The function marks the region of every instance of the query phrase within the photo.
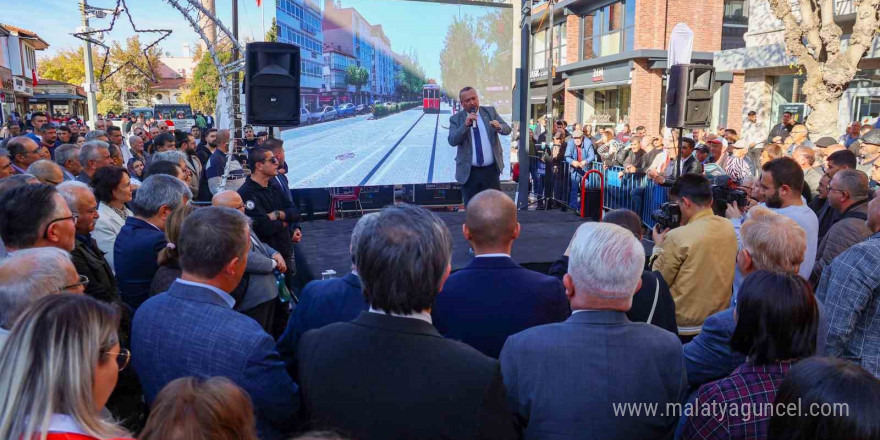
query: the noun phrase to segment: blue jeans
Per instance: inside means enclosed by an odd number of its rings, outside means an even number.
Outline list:
[[[529,173],[532,181],[532,192],[540,198],[544,196],[544,181],[546,169],[546,164],[539,160],[531,160]]]
[[[580,170],[572,170],[570,178],[569,205],[571,208],[580,211],[580,204],[578,200],[581,191],[581,181],[585,173]]]

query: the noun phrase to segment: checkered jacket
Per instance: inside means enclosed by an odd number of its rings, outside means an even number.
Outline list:
[[[817,298],[824,303],[828,319],[828,333],[824,355],[853,360],[875,376],[880,378],[880,231],[838,255],[823,272],[816,294]]]
[[[736,369],[731,376],[700,386],[692,417],[688,418],[683,435],[684,440],[701,439],[735,439],[739,440],[752,439],[766,439],[770,415],[766,405],[773,403],[778,388],[791,366],[791,362],[781,362],[765,365],[757,365],[747,362]]]

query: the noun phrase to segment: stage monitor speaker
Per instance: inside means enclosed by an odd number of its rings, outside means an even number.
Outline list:
[[[247,43],[246,50],[245,91],[246,121],[249,124],[276,127],[300,125],[300,81],[301,63],[299,47],[290,44],[270,42]]]
[[[386,206],[394,204],[394,186],[366,186],[361,188],[360,192],[359,199],[364,210],[378,210],[383,208]]]
[[[711,120],[712,98],[715,79],[715,71],[714,66],[694,64],[681,64],[672,66],[667,77],[668,87],[666,99],[666,127],[673,128],[692,128],[709,127]]]

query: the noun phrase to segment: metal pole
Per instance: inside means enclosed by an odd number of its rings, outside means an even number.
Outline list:
[[[552,143],[552,136],[554,128],[553,121],[552,95],[554,68],[553,45],[553,32],[554,22],[555,0],[550,0],[548,5],[549,9],[549,17],[547,40],[549,47],[547,54],[547,66],[548,70],[547,75],[547,82],[546,112],[548,136],[544,139],[551,139]]]
[[[517,79],[518,85],[519,114],[517,116],[520,122],[519,129],[518,156],[518,162],[520,166],[519,180],[517,190],[518,209],[527,209],[529,203],[528,194],[530,171],[530,158],[529,154],[530,136],[528,128],[530,104],[529,99],[529,61],[531,29],[531,0],[522,0],[521,47],[520,75]]]
[[[241,91],[240,82],[240,77],[237,71],[233,76],[232,83],[232,99],[233,107],[231,116],[233,123],[233,138],[236,140],[242,138],[241,127],[241,119],[237,116],[241,113],[240,102],[240,95]],[[232,30],[233,38],[238,42],[238,0],[232,0]],[[237,45],[233,45],[232,58],[233,62],[238,60],[240,56]],[[231,146],[234,147],[237,143],[232,143]],[[230,148],[231,153],[235,148]]]
[[[97,110],[96,87],[94,73],[92,53],[90,42],[84,40],[84,52],[85,74],[85,88],[87,95],[87,108],[88,116],[87,120],[92,123],[93,128],[97,117]],[[89,21],[86,9],[88,6],[85,0],[81,0],[82,26],[87,29],[89,26]]]

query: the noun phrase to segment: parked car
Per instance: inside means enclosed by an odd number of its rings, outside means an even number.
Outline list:
[[[311,117],[311,113],[305,108],[301,108],[300,111],[300,125],[309,125],[313,122]]]
[[[370,107],[368,105],[360,104],[356,106],[355,110],[357,114],[363,114],[370,113],[371,111]]]
[[[348,103],[339,105],[336,109],[338,116],[341,118],[352,116],[355,116],[355,108],[354,104]]]
[[[338,115],[337,110],[330,106],[326,106],[321,110],[314,112],[310,115],[312,120],[318,122],[323,122],[337,119]]]

